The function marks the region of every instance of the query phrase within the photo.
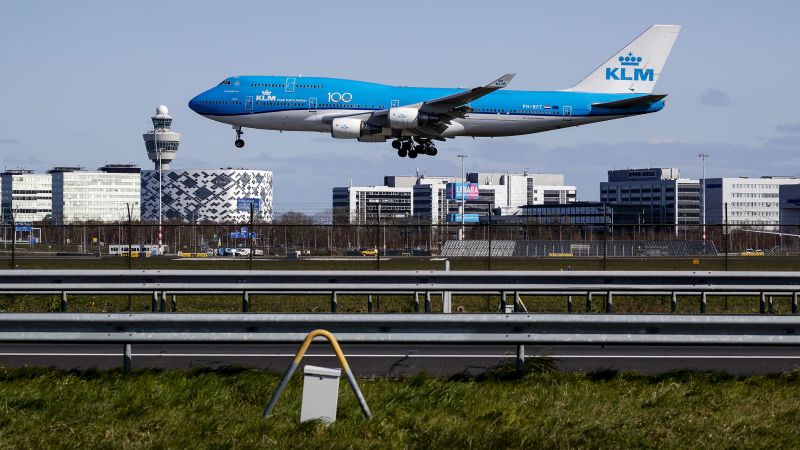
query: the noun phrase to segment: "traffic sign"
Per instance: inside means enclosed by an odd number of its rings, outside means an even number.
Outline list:
[[[261,204],[261,198],[237,198],[237,211],[250,211],[251,205],[252,205],[254,211],[259,211]]]

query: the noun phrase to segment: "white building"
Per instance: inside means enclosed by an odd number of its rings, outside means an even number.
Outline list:
[[[779,192],[780,186],[800,184],[800,177],[767,177],[757,178],[742,177],[738,178],[710,178],[705,180],[706,204],[706,224],[725,224],[725,210],[727,204],[727,224],[755,224],[776,225],[780,222]]]
[[[52,183],[50,174],[36,174],[29,170],[21,169],[17,170],[8,170],[0,174],[2,188],[1,192],[2,200],[2,218],[4,223],[11,223],[13,219],[18,223],[38,222],[50,217],[52,210]]]
[[[608,171],[608,181],[600,183],[600,202],[605,203],[627,205],[637,205],[645,208],[647,223],[668,224],[700,224],[700,182],[697,180],[681,178],[679,168],[647,168],[645,169],[632,169],[612,170]]]
[[[229,169],[218,169],[162,170],[161,175],[161,201],[159,205],[159,170],[145,170],[141,172],[141,217],[143,221],[158,222],[160,206],[163,221],[178,220],[189,222],[241,223],[249,221],[250,213],[246,208],[239,210],[238,205],[241,199],[256,199],[261,207],[254,212],[254,220],[261,222],[271,222],[273,209],[272,171],[227,168]]]
[[[413,214],[413,187],[370,186],[356,187],[351,186],[347,187],[333,187],[333,219],[335,223],[367,224],[377,222],[379,213],[381,222],[389,222],[401,219],[410,219]]]
[[[494,197],[495,208],[500,208],[502,215],[510,215],[519,214],[521,206],[532,205],[574,203],[577,199],[577,190],[575,186],[564,185],[564,174],[520,173],[502,173],[498,172],[484,173],[467,173],[467,181],[479,184],[480,189],[492,190]]]
[[[96,171],[86,171],[76,167],[57,167],[49,171],[52,176],[52,218],[54,222],[67,224],[79,222],[94,221],[111,222],[128,220],[128,208],[132,220],[138,221],[140,217],[141,180],[139,167],[132,165],[107,165]]]

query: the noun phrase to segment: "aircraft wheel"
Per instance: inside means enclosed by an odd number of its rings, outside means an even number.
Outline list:
[[[393,140],[391,144],[394,149],[399,150],[400,150],[401,146],[401,142],[398,140]]]
[[[412,159],[416,158],[417,156],[417,152],[414,150],[412,150],[408,152],[408,157]]]
[[[245,144],[244,140],[240,139],[236,139],[235,142],[235,146],[238,148],[243,148]]]
[[[409,152],[412,150],[412,145],[410,141],[403,141],[401,147],[401,149],[406,151]]]
[[[406,157],[408,153],[406,150],[400,149],[397,152],[398,156],[402,158],[402,157]]]
[[[428,155],[433,156],[437,155],[438,151],[435,146],[431,146],[428,150]]]

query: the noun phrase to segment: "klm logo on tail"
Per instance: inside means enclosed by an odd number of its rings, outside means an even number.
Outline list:
[[[642,60],[642,56],[635,56],[630,51],[627,56],[619,56],[619,62],[622,67],[606,68],[605,76],[606,80],[644,81],[654,81],[654,69],[643,69],[638,67]]]

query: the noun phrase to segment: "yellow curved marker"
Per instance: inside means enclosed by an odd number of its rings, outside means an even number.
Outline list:
[[[293,374],[299,366],[301,361],[312,342],[315,337],[321,336],[327,339],[334,351],[353,391],[358,400],[362,410],[367,418],[371,418],[371,413],[367,404],[357,384],[356,380],[351,371],[343,353],[334,335],[326,330],[318,329],[311,332],[307,335],[289,367],[285,373],[270,401],[265,409],[263,416],[265,418],[270,416],[279,398]]]

